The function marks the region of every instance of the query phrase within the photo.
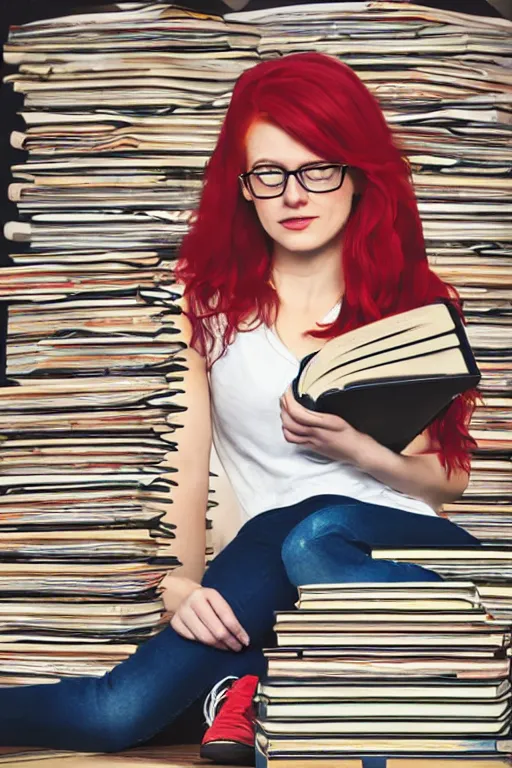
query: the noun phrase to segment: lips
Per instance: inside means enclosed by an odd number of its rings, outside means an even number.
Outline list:
[[[311,220],[317,217],[291,217],[280,221],[280,223],[297,222],[307,221]]]
[[[283,220],[280,222],[286,229],[301,230],[307,228],[312,221],[317,217],[298,217]]]

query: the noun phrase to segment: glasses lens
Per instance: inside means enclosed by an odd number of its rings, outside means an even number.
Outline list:
[[[343,170],[341,165],[320,165],[303,169],[300,173],[302,181],[309,191],[318,192],[333,190],[340,186]]]
[[[251,172],[248,178],[253,194],[262,197],[271,197],[280,194],[283,189],[285,180],[285,175],[281,169],[277,168],[268,168]]]
[[[337,164],[323,164],[303,168],[298,173],[301,182],[306,189],[311,192],[327,192],[339,188],[342,184],[345,166]],[[277,167],[266,167],[249,172],[246,177],[251,191],[254,196],[262,198],[280,196],[284,191],[287,176],[284,171]]]

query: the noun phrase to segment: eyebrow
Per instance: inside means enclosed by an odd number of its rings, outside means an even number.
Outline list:
[[[287,170],[285,166],[281,162],[265,158],[261,158],[254,161],[252,165],[253,168],[259,164],[263,163],[271,165],[282,168]],[[324,160],[311,160],[301,164],[301,165],[297,167],[301,167],[311,165],[324,164],[328,162]]]
[[[253,162],[251,167],[253,168],[262,163],[283,168],[284,168],[283,164],[277,161],[269,159],[263,158],[259,158],[261,159],[258,159]]]

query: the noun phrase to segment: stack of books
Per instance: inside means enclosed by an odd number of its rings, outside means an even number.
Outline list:
[[[508,541],[501,545],[486,545],[474,547],[438,548],[431,547],[405,548],[376,548],[372,550],[372,558],[415,563],[438,573],[445,579],[469,580],[477,586],[479,594],[486,610],[495,617],[512,623],[512,548]]]
[[[259,682],[256,696],[257,716],[257,768],[263,768],[268,764],[295,766],[337,765],[341,759],[353,757],[427,757],[456,756],[464,759],[488,755],[498,756],[511,750],[512,693],[510,679],[511,621],[494,619],[488,612],[475,585],[466,581],[447,581],[435,584],[427,582],[305,585],[300,587],[297,610],[276,612],[277,648],[264,650],[268,661],[267,677]]]

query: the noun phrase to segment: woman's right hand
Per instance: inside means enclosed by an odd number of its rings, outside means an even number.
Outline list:
[[[238,621],[231,607],[219,592],[212,588],[197,586],[180,604],[172,617],[170,624],[175,631],[186,639],[195,640],[222,650],[240,651],[244,645],[249,645],[249,637]]]

